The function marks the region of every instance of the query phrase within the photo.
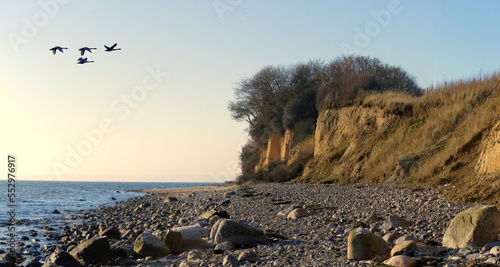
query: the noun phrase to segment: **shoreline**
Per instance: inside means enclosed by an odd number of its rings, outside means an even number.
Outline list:
[[[169,194],[174,195],[185,194],[189,194],[195,192],[205,191],[209,191],[232,190],[240,186],[233,182],[227,182],[220,184],[212,184],[193,186],[185,187],[163,188],[146,189],[136,190],[132,190],[132,192],[144,193],[151,194]]]
[[[51,233],[55,237],[44,256],[62,250],[70,253],[87,241],[103,236],[106,230],[113,228],[118,237],[109,237],[108,242],[113,256],[100,264],[108,266],[177,266],[189,262],[204,266],[221,266],[226,257],[238,258],[245,253],[253,253],[257,255],[253,264],[241,259],[237,266],[373,266],[374,262],[347,259],[347,238],[349,233],[360,225],[380,236],[392,233],[404,236],[414,236],[419,243],[438,247],[450,220],[460,212],[478,204],[468,205],[456,204],[446,201],[438,188],[415,188],[411,186],[379,185],[374,186],[354,184],[349,185],[287,184],[265,183],[240,185],[230,183],[224,184],[174,188],[164,188],[137,190],[147,195],[118,202],[112,206],[82,211],[78,218],[81,224],[59,229]],[[204,247],[185,249],[163,256],[142,256],[133,251],[137,237],[144,233],[163,232],[172,229],[186,228],[205,229],[201,232],[210,232],[220,217],[206,215],[213,210],[226,212],[230,219],[258,229],[265,234],[266,239],[253,244],[220,250],[215,249],[216,240],[204,233],[198,240]],[[420,265],[423,260],[457,264],[467,263],[467,258],[456,250],[447,249],[445,253],[438,256],[414,257]],[[414,224],[410,226],[391,229],[380,229],[385,220],[393,215],[399,215]],[[308,216],[290,219],[286,216],[296,206],[309,211]],[[481,248],[473,248],[471,253],[480,253]],[[367,221],[368,218],[380,218],[380,221]],[[120,257],[113,254],[116,249],[120,251]],[[50,261],[55,257],[46,257]]]

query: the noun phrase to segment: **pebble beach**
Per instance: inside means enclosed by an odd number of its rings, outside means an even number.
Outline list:
[[[493,248],[500,244],[493,242],[483,246],[455,249],[442,247],[443,237],[450,222],[458,213],[481,204],[462,205],[447,202],[442,194],[446,187],[433,188],[410,186],[378,185],[343,185],[283,184],[266,183],[240,186],[234,185],[216,185],[187,188],[146,190],[148,195],[120,202],[116,205],[83,212],[65,226],[41,230],[37,233],[50,244],[38,249],[38,254],[30,253],[29,247],[20,247],[16,262],[17,266],[56,266],[68,255],[74,256],[66,266],[79,266],[73,260],[84,254],[76,252],[84,242],[104,236],[109,248],[108,255],[96,265],[107,266],[372,266],[379,265],[389,257],[378,257],[368,260],[348,259],[348,236],[353,229],[363,228],[386,240],[392,250],[397,246],[398,239],[412,240],[415,245],[403,249],[400,254],[406,255],[413,260],[416,266],[496,266],[500,261],[500,254],[495,254]],[[170,245],[168,255],[148,256],[137,252],[137,238],[145,233],[164,233],[173,229],[196,231],[198,241],[188,246],[184,243],[175,250]],[[259,237],[256,242],[227,245],[227,242],[219,242],[215,228],[223,221],[228,219],[261,231],[264,238]],[[391,226],[392,218],[397,218],[406,223]],[[9,260],[9,254],[0,255],[4,262]],[[83,260],[79,259],[80,264],[89,265]]]

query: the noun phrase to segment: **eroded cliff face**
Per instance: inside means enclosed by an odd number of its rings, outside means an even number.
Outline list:
[[[475,169],[479,174],[490,174],[500,172],[500,122],[498,122],[492,129],[486,139],[481,153],[478,159]]]
[[[266,148],[262,150],[260,159],[259,164],[255,167],[256,171],[263,170],[267,170],[269,165],[288,161],[292,147],[293,143],[293,132],[287,129],[283,135],[275,133],[269,138]]]
[[[352,106],[336,109],[328,109],[320,112],[316,126],[314,148],[314,157],[305,168],[303,175],[307,180],[319,181],[325,179],[337,180],[340,182],[353,182],[365,172],[365,162],[370,152],[367,136],[375,136],[384,134],[398,118],[398,115],[388,114],[382,109],[375,107]]]
[[[336,109],[328,109],[320,112],[316,125],[315,138],[315,147],[314,156],[318,157],[325,153],[327,154],[340,148],[346,146],[345,155],[354,149],[357,144],[357,138],[361,135],[368,131],[384,132],[394,121],[396,116],[392,114],[386,114],[379,108],[373,108],[367,107],[355,106]]]
[[[275,163],[283,163],[288,166],[302,155],[314,155],[308,157],[300,180],[312,182],[337,182],[341,183],[364,182],[404,182],[432,181],[439,184],[479,175],[497,175],[500,171],[500,121],[492,128],[487,127],[468,139],[453,139],[453,132],[435,142],[424,146],[402,147],[398,150],[382,149],[388,139],[394,144],[405,138],[407,132],[424,127],[425,119],[413,117],[412,105],[396,104],[396,108],[363,106],[359,105],[334,109],[327,109],[320,112],[316,124],[315,135],[301,142],[294,142],[294,133],[288,130],[282,135],[275,134],[269,140],[266,148],[262,151],[260,163],[256,166],[256,170],[267,170],[269,165]],[[448,149],[456,140],[460,141],[455,153],[445,158],[439,153]],[[429,168],[432,177],[417,176],[418,167]],[[377,173],[373,170],[378,166],[382,166]],[[391,157],[381,156],[391,152]],[[436,161],[440,157],[444,160]],[[417,134],[412,138],[418,138]]]
[[[313,154],[313,158],[304,171],[304,176],[325,177],[339,175],[345,176],[358,175],[363,171],[365,149],[361,149],[357,146],[364,146],[367,133],[376,134],[382,134],[390,128],[398,116],[393,114],[388,114],[378,107],[370,107],[354,106],[335,109],[328,109],[320,112],[316,125],[315,135],[313,140],[308,139],[298,144],[294,143],[294,133],[288,129],[283,135],[273,134],[269,140],[267,146],[261,153],[261,159],[255,170],[267,170],[269,165],[275,163],[291,163],[302,155]]]

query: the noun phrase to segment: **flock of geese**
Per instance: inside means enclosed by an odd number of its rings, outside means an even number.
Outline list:
[[[84,55],[86,51],[92,54],[92,50],[96,50],[98,48],[96,48],[83,47],[79,49],[81,57],[77,59],[77,64],[82,64],[91,63],[95,61],[90,61],[86,58],[83,58]],[[57,52],[63,53],[64,52],[63,50],[69,48],[58,46],[56,46],[48,50],[51,50],[54,56]],[[117,44],[118,43],[116,43],[111,46],[107,47],[109,46],[104,45],[106,53],[107,52],[121,50],[121,48],[116,48]]]

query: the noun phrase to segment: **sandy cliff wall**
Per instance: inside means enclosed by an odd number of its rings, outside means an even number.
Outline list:
[[[328,153],[336,149],[349,143],[349,148],[353,149],[356,144],[357,138],[362,135],[367,131],[385,131],[395,119],[395,115],[390,114],[386,114],[379,108],[373,108],[367,107],[356,106],[337,109],[328,109],[320,112],[316,125],[315,138],[315,157],[325,153]]]
[[[484,145],[483,149],[480,155],[477,163],[475,169],[479,174],[488,174],[500,172],[500,121],[492,129],[486,139]]]
[[[393,124],[397,121],[398,115],[388,113],[378,107],[351,106],[337,109],[327,109],[320,112],[316,125],[314,145],[314,157],[305,168],[303,176],[306,180],[317,181],[326,179],[337,180],[336,177],[342,177],[338,182],[351,182],[355,181],[365,173],[365,163],[370,153],[370,136],[375,137],[383,134],[390,129]]]
[[[260,160],[256,167],[256,171],[261,170],[266,170],[270,164],[277,163],[286,162],[289,158],[293,143],[293,132],[287,129],[283,136],[275,132],[269,139],[266,148],[262,150]]]

